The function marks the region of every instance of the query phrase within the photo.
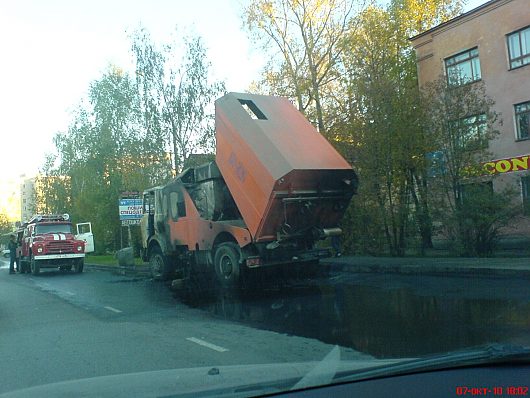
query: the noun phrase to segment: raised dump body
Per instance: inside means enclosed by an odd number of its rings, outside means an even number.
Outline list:
[[[217,143],[216,162],[254,242],[264,242],[305,235],[312,231],[323,231],[337,226],[357,186],[356,174],[345,160],[286,98],[236,93],[229,93],[216,101],[216,137]]]
[[[230,93],[216,101],[216,132],[217,142],[216,161],[185,170],[170,183],[144,191],[144,215],[142,221],[143,258],[149,261],[153,277],[163,279],[177,277],[180,282],[216,279],[222,286],[249,286],[260,281],[263,274],[282,276],[317,271],[319,259],[330,255],[330,250],[316,245],[317,241],[340,233],[339,223],[357,187],[357,178],[351,167],[293,106],[285,99],[255,95]],[[270,271],[260,273],[265,268]]]

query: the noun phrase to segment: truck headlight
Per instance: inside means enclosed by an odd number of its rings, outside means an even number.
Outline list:
[[[83,247],[81,246],[77,246],[77,251],[82,251],[83,249]]]
[[[37,250],[38,253],[42,253],[43,252],[43,248],[42,247],[38,247]]]

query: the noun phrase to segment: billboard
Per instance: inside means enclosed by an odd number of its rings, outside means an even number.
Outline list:
[[[121,221],[130,220],[138,220],[142,218],[142,213],[143,213],[142,209],[143,205],[142,199],[119,199],[119,216]]]
[[[525,171],[530,169],[529,159],[530,155],[525,155],[516,157],[494,160],[482,164],[484,168],[488,174],[497,174],[508,173],[518,171]]]

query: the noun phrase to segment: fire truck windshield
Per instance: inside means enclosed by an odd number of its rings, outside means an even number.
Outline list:
[[[40,224],[36,225],[35,229],[35,233],[39,234],[52,233],[71,233],[71,224],[66,224],[55,223],[51,224]]]

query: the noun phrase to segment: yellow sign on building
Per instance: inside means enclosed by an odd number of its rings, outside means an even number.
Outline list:
[[[487,162],[483,163],[484,168],[488,174],[496,174],[513,172],[518,171],[524,171],[529,169],[529,161],[530,155],[523,155],[523,156],[494,160]]]

